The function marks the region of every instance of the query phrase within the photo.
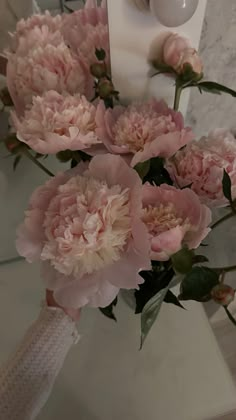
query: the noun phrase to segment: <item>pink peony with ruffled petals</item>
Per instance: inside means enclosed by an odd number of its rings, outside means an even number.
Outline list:
[[[30,262],[41,260],[43,265],[42,272],[47,288],[53,291],[56,302],[63,307],[77,309],[86,305],[97,307],[104,307],[110,304],[117,295],[120,288],[129,289],[137,288],[143,281],[139,274],[140,270],[150,269],[149,248],[147,229],[141,220],[142,210],[142,185],[137,173],[127,165],[121,157],[110,155],[102,155],[93,158],[89,165],[81,164],[68,172],[59,174],[34,192],[31,198],[29,208],[26,212],[24,224],[18,230],[17,248],[19,253]]]
[[[99,143],[99,141],[95,133],[96,127],[95,119],[96,109],[94,105],[87,101],[85,97],[78,94],[72,96],[68,95],[61,95],[54,91],[48,91],[41,97],[34,97],[32,106],[27,110],[22,118],[18,117],[14,112],[12,116],[13,123],[17,132],[18,139],[28,145],[37,152],[43,154],[54,154],[60,151],[67,150],[83,150]]]
[[[77,11],[71,14],[67,14],[63,16],[62,32],[65,39],[72,49],[87,65],[89,67],[93,64],[98,62],[97,58],[95,54],[96,49],[103,49],[106,53],[106,62],[109,70],[110,62],[109,39],[107,7],[106,7],[105,3],[100,7],[97,6],[97,1],[87,1],[84,8]]]
[[[232,180],[232,195],[235,200],[236,196],[236,140],[230,131],[223,129],[217,129],[209,133],[208,137],[203,137],[198,141],[194,141],[188,144],[187,147],[180,151],[171,159],[166,164],[166,168],[176,185],[181,188],[185,186],[191,185],[191,189],[198,195],[201,201],[211,207],[218,207],[225,206],[229,203],[224,196],[222,186],[223,172],[224,168]]]
[[[209,208],[201,204],[199,198],[194,192],[187,188],[183,190],[179,190],[171,186],[164,184],[158,187],[147,184],[143,185],[143,214],[142,219],[148,229],[151,246],[151,260],[164,261],[169,259],[172,255],[181,250],[183,246],[188,246],[189,250],[197,248],[210,231],[208,226],[211,222],[211,212]]]
[[[9,59],[7,69],[7,79],[8,87],[18,113],[22,113],[26,105],[31,104],[33,96],[40,95],[49,90],[54,90],[60,93],[66,92],[71,94],[78,93],[91,97],[92,93],[90,80],[88,81],[89,76],[84,66],[73,55],[69,48],[63,42],[57,46],[49,44],[43,47],[39,46],[37,48],[31,49],[27,55],[23,57],[17,54],[13,54]]]
[[[185,128],[182,114],[174,111],[167,106],[164,101],[158,101],[153,99],[145,103],[130,104],[127,108],[119,106],[114,107],[114,109],[106,109],[102,101],[98,106],[96,119],[98,136],[103,142],[109,153],[125,155],[131,160],[131,166],[134,166],[151,158],[159,156],[165,158],[173,156],[179,149],[194,138],[191,128]]]
[[[9,52],[13,53],[16,52],[22,43],[28,44],[33,46],[33,42],[40,43],[40,38],[43,36],[40,33],[44,34],[46,32],[52,36],[55,33],[61,32],[60,31],[62,23],[62,19],[61,15],[52,16],[47,10],[44,14],[36,14],[32,16],[27,19],[22,19],[17,23],[16,30],[11,36],[11,43],[9,47]],[[37,39],[36,33],[40,37]]]

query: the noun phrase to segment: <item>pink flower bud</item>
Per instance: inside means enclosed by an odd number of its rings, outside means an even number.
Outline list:
[[[223,306],[227,306],[232,302],[234,301],[235,295],[235,290],[231,287],[227,285],[221,284],[219,284],[212,289],[211,294],[212,297],[215,302]]]
[[[176,72],[180,74],[184,71],[186,64],[190,65],[195,73],[201,74],[203,70],[202,62],[196,50],[192,48],[189,40],[177,34],[173,33],[167,37],[168,38],[164,41],[163,48],[163,60],[165,64],[173,68]]]

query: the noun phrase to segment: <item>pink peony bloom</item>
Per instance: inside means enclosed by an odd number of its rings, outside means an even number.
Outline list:
[[[96,121],[98,137],[103,141],[104,145],[110,153],[126,155],[130,158],[133,168],[138,162],[143,162],[151,158],[159,156],[165,158],[173,156],[179,149],[193,139],[193,134],[190,128],[185,128],[183,118],[181,113],[173,111],[162,101],[159,102],[154,99],[145,103],[132,104],[126,108],[117,105],[114,109],[106,109],[102,102],[98,105]]]
[[[195,73],[200,75],[203,71],[203,64],[201,59],[197,52],[191,45],[190,41],[186,38],[176,33],[167,32],[161,34],[153,41],[149,55],[149,59],[154,65],[163,63],[173,68],[176,72],[180,74],[184,71],[186,64],[190,65]]]
[[[57,303],[66,308],[77,309],[86,305],[104,307],[110,304],[117,295],[120,288],[130,289],[137,288],[143,281],[138,272],[144,269],[150,269],[149,245],[146,227],[141,221],[142,209],[142,188],[141,181],[135,171],[129,167],[121,157],[110,155],[102,155],[94,158],[89,165],[81,164],[66,173],[61,173],[36,190],[31,198],[29,208],[26,212],[24,224],[18,230],[17,248],[19,253],[30,262],[41,260],[43,265],[42,272],[48,289],[54,291],[54,297]]]
[[[18,113],[22,113],[25,106],[31,104],[33,96],[40,95],[49,90],[54,90],[60,93],[66,92],[71,94],[78,93],[84,94],[88,96],[92,96],[91,86],[88,82],[88,73],[79,61],[73,55],[73,54],[63,41],[61,44],[55,47],[49,44],[43,47],[39,46],[37,48],[31,49],[27,55],[23,57],[17,54],[13,54],[9,59],[7,69],[7,79],[9,91],[16,107]]]
[[[166,167],[175,184],[181,188],[185,186],[191,185],[191,189],[198,195],[201,201],[211,207],[218,207],[227,205],[228,201],[224,196],[222,186],[223,172],[224,168],[232,180],[232,196],[236,199],[236,141],[233,135],[229,131],[222,129],[216,129],[210,133],[208,137],[201,138],[200,141],[194,141],[188,144],[185,149],[181,150],[171,159],[167,162]]]
[[[89,68],[98,61],[95,54],[96,49],[104,49],[106,53],[106,62],[109,69],[110,63],[109,38],[107,9],[104,4],[101,8],[97,6],[97,2],[92,0],[93,1],[87,1],[84,8],[79,10],[74,13],[64,15],[63,19],[62,32],[65,39],[75,53],[86,63]]]
[[[12,41],[10,47],[10,52],[16,52],[19,47],[22,43],[27,43],[27,42],[33,46],[33,42],[39,43],[41,41],[37,39],[36,34],[38,33],[40,39],[41,37],[40,32],[44,33],[46,32],[52,35],[56,33],[60,32],[62,21],[61,15],[51,16],[47,10],[44,14],[36,14],[32,16],[27,19],[22,19],[17,23],[16,30],[12,35],[11,33]],[[33,40],[29,39],[33,36]]]
[[[142,219],[148,229],[151,246],[151,260],[166,261],[174,254],[180,250],[184,245],[191,249],[197,248],[210,231],[208,227],[211,222],[211,212],[209,208],[201,204],[199,199],[195,193],[189,189],[179,190],[171,186],[164,184],[158,187],[148,184],[143,185],[143,214]]]
[[[18,117],[14,112],[12,116],[13,123],[17,132],[17,136],[19,140],[25,143],[38,153],[45,154],[54,154],[60,151],[67,150],[82,150],[91,147],[99,142],[95,132],[96,127],[95,120],[96,109],[85,97],[78,94],[71,96],[67,95],[63,96],[54,91],[48,91],[41,97],[38,96],[33,98],[33,105],[27,110],[22,118]]]

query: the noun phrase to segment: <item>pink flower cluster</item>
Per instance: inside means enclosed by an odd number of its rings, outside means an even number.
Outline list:
[[[224,197],[222,185],[223,173],[224,168],[231,178],[232,186],[232,196],[236,199],[236,141],[232,133],[224,129],[217,129],[209,133],[208,137],[204,137],[197,141],[190,142],[183,150],[178,151],[174,157],[167,162],[166,167],[170,174],[176,186],[182,188],[189,185],[193,191],[198,195],[201,201],[211,207],[218,207],[227,205],[229,201]]]
[[[109,64],[109,43],[107,14],[104,1],[101,7],[97,7],[97,0],[87,0],[85,8],[71,15],[67,14],[62,16],[52,17],[47,11],[45,15],[36,15],[26,20],[22,20],[17,24],[16,33],[12,35],[12,44],[6,53],[8,58],[7,79],[8,87],[18,113],[21,114],[25,107],[32,103],[33,96],[40,95],[49,90],[54,90],[60,93],[67,93],[72,94],[77,93],[84,94],[87,98],[91,99],[93,95],[93,78],[90,73],[90,65],[97,62],[95,54],[96,48],[102,47],[106,50],[107,58]]]
[[[94,105],[87,101],[85,97],[78,94],[72,95],[61,95],[54,91],[48,91],[42,97],[34,96],[32,107],[25,111],[24,118],[19,118],[16,113],[12,113],[12,120],[17,131],[18,139],[40,154],[54,154],[64,150],[81,150],[86,149],[94,145],[101,144],[96,134],[96,124],[95,120],[96,114],[96,109]]]
[[[165,102],[154,99],[126,106],[116,105],[107,109],[107,102],[102,100],[90,101],[94,95],[93,77],[90,73],[90,66],[97,63],[96,49],[103,49],[106,53],[106,69],[110,66],[107,14],[104,1],[99,8],[96,0],[87,0],[85,8],[70,15],[52,17],[49,13],[35,16],[18,24],[8,54],[8,85],[17,110],[11,114],[18,139],[34,151],[44,155],[67,151],[85,152],[91,156],[90,163],[80,163],[76,168],[58,174],[33,193],[24,221],[17,233],[17,251],[29,262],[42,261],[42,276],[57,305],[74,312],[86,305],[94,307],[106,307],[114,300],[120,289],[137,289],[143,280],[139,272],[152,269],[151,261],[167,261],[185,246],[191,250],[197,248],[210,231],[211,207],[227,204],[222,187],[223,169],[229,174],[232,182],[232,196],[236,199],[236,142],[232,134],[224,130],[217,130],[197,142],[191,129],[185,126],[183,116],[167,106]],[[175,34],[167,34],[160,51],[162,61],[173,68],[177,74],[181,74],[188,63],[196,73],[202,73],[202,64],[196,52],[185,39]],[[151,171],[155,162],[165,162],[165,173],[171,177],[174,187],[165,183],[156,185],[152,179],[144,177],[143,184],[137,172],[151,158]]]
[[[144,281],[138,274],[140,270],[150,269],[149,246],[146,228],[141,219],[142,209],[142,183],[137,173],[127,165],[121,157],[109,155],[94,157],[89,166],[81,164],[74,169],[65,173],[61,173],[34,192],[26,215],[24,224],[18,230],[17,248],[20,254],[26,258],[29,263],[38,260],[43,260],[43,275],[45,279],[47,288],[54,291],[54,296],[57,302],[64,307],[76,309],[88,304],[92,306],[107,306],[113,301],[121,287],[128,289],[135,288]]]
[[[166,185],[159,187],[143,185],[136,171],[129,167],[121,157],[107,154],[93,158],[89,165],[81,164],[74,169],[58,175],[34,192],[31,198],[29,208],[26,212],[24,224],[18,230],[17,248],[19,253],[26,258],[28,262],[42,260],[42,272],[47,288],[53,291],[56,302],[66,308],[77,309],[86,305],[103,307],[109,305],[117,295],[120,288],[128,289],[137,288],[143,281],[138,272],[150,269],[150,258],[157,260],[168,260],[172,254],[180,250],[185,243],[191,248],[196,248],[209,231],[210,212],[205,206],[200,204],[198,197],[190,190],[179,191]]]

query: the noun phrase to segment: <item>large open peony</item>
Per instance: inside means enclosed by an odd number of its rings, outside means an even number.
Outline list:
[[[35,151],[42,154],[54,154],[60,151],[67,150],[82,150],[93,146],[100,143],[95,133],[96,127],[95,119],[96,109],[94,105],[87,101],[85,97],[78,94],[72,95],[61,95],[54,91],[48,91],[42,97],[38,96],[33,98],[33,105],[27,110],[26,110],[23,117],[18,117],[16,113],[12,114],[13,123],[17,132],[17,136],[19,140],[25,143]]]
[[[145,103],[130,104],[127,108],[119,106],[114,107],[114,109],[106,109],[102,101],[98,106],[96,119],[98,136],[101,140],[109,153],[125,155],[131,160],[131,167],[139,163],[158,156],[166,158],[173,156],[179,149],[193,139],[193,134],[191,128],[185,128],[182,114],[174,111],[167,106],[164,101],[158,101],[153,99]]]
[[[60,31],[62,22],[62,18],[61,15],[52,16],[47,10],[44,14],[36,14],[32,16],[27,19],[22,19],[18,22],[16,26],[16,30],[11,36],[11,43],[9,47],[8,53],[13,53],[17,51],[22,43],[26,43],[27,41],[32,43],[32,35],[34,30],[40,34],[40,32],[44,33],[46,32],[51,35]],[[36,43],[40,40],[34,37],[34,40]]]
[[[104,307],[110,304],[117,295],[120,288],[130,289],[135,288],[143,281],[138,272],[144,269],[150,269],[149,250],[149,245],[146,227],[141,220],[142,210],[142,185],[137,173],[127,165],[121,157],[110,155],[102,155],[94,158],[89,165],[81,164],[72,170],[59,174],[35,191],[31,199],[29,208],[26,212],[24,224],[18,230],[17,248],[20,254],[30,262],[41,260],[43,265],[42,272],[48,289],[53,290],[55,299],[63,307],[76,309],[88,305],[96,307]]]
[[[202,202],[212,207],[224,206],[228,204],[228,200],[224,197],[222,185],[223,173],[224,168],[232,180],[232,196],[236,199],[236,141],[232,133],[224,129],[217,129],[209,133],[208,137],[203,137],[198,141],[194,141],[188,144],[184,149],[180,151],[171,159],[167,163],[166,167],[176,185],[182,188],[191,184],[191,189],[197,194]]]
[[[95,53],[97,49],[103,49],[106,53],[106,62],[109,68],[110,62],[109,37],[107,8],[104,1],[99,8],[96,1],[87,0],[85,7],[71,14],[65,14],[63,17],[62,33],[66,41],[75,53],[89,66],[97,62],[97,59]]]
[[[194,192],[187,188],[183,190],[179,190],[171,186],[163,184],[159,187],[148,184],[143,185],[143,214],[142,219],[148,229],[151,246],[151,260],[166,261],[174,254],[180,250],[184,246],[188,246],[189,249],[194,249],[198,247],[210,231],[209,226],[211,222],[211,212],[209,208],[201,204],[199,198]]]
[[[66,92],[71,94],[78,93],[84,94],[91,97],[92,93],[91,89],[91,85],[88,81],[88,74],[84,67],[72,53],[63,41],[62,43],[56,46],[49,44],[45,46],[38,46],[30,50],[26,57],[16,53],[9,57],[7,72],[7,77],[8,87],[18,113],[22,113],[25,106],[31,104],[33,96],[40,95],[49,90],[54,90],[60,93]]]

